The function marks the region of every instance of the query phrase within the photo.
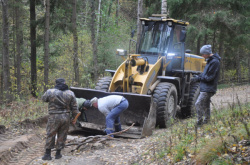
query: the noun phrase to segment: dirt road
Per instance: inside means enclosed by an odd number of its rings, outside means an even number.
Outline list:
[[[63,156],[60,160],[55,160],[54,158],[50,161],[43,161],[41,158],[43,154],[44,150],[45,134],[45,129],[42,127],[14,127],[2,134],[0,134],[0,164],[7,165],[15,164],[22,165],[28,164],[33,165],[38,165],[42,164],[51,165],[79,165],[77,164],[86,165],[99,165],[110,164],[114,165],[125,164],[132,164],[141,157],[137,156],[146,151],[141,151],[144,145],[149,145],[151,141],[150,137],[142,139],[121,139],[121,138],[112,140],[106,139],[101,142],[96,141],[92,141],[85,145],[85,147],[80,150],[78,150],[71,152],[72,150],[76,149],[77,145],[67,146],[62,152]],[[250,102],[250,86],[241,86],[237,87],[229,88],[218,90],[217,94],[212,98],[212,102],[215,108],[224,107],[230,105],[234,102],[238,102],[238,99],[241,103]],[[67,141],[69,143],[77,143],[87,137],[75,136],[69,135]],[[165,129],[158,129],[154,131],[154,134],[158,134],[162,131],[168,131]],[[56,151],[52,151],[52,156],[54,157]]]

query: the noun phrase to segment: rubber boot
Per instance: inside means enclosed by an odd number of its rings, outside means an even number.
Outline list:
[[[61,150],[57,150],[56,152],[55,159],[60,159],[62,157],[61,152]]]
[[[198,120],[200,121],[197,121],[196,125],[197,127],[201,127],[203,125],[203,121],[202,120]]]
[[[42,156],[42,160],[52,160],[51,153],[51,149],[46,149],[46,151],[43,157]]]
[[[105,130],[107,135],[108,135],[114,132],[115,131],[107,129]],[[114,137],[114,135],[110,135],[110,137]]]
[[[115,132],[120,132],[121,130],[121,124],[115,124]]]

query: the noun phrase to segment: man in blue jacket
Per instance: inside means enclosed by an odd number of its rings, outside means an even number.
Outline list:
[[[200,94],[195,105],[198,119],[197,120],[197,126],[207,123],[210,121],[210,109],[211,97],[216,93],[217,89],[218,79],[219,81],[220,61],[221,57],[216,53],[212,53],[211,45],[204,45],[200,50],[200,54],[206,59],[207,63],[204,69],[203,73],[191,79],[191,83],[196,82],[200,82]],[[203,121],[203,117],[204,115],[204,119]]]

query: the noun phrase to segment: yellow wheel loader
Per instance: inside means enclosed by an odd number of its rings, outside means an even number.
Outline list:
[[[164,15],[153,15],[152,17],[140,19],[142,24],[142,30],[140,39],[137,43],[137,47],[136,54],[129,54],[126,50],[118,49],[116,54],[124,58],[124,62],[115,70],[105,70],[111,73],[111,76],[100,78],[96,85],[95,90],[83,88],[71,87],[71,90],[75,93],[76,97],[82,97],[86,99],[90,99],[94,97],[102,97],[115,94],[122,95],[128,99],[129,103],[129,107],[121,116],[121,120],[122,128],[124,129],[134,122],[135,126],[118,136],[122,136],[134,138],[141,138],[152,134],[152,130],[156,125],[164,129],[175,117],[177,110],[186,115],[192,115],[194,112],[194,105],[199,93],[199,83],[190,84],[190,80],[193,75],[202,73],[206,63],[203,57],[191,54],[188,50],[185,51],[186,28],[189,23],[181,20],[177,20],[168,18]],[[100,132],[105,129],[105,116],[95,109],[84,111],[87,121],[80,124],[81,129],[90,132],[98,131]]]

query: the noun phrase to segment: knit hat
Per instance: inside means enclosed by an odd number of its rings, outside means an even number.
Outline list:
[[[85,102],[84,100],[83,107],[85,107],[87,109],[91,107],[92,105],[90,101],[91,100],[86,100]]]
[[[95,103],[97,103],[98,99],[98,98],[95,97],[90,100],[91,104],[91,106]]]
[[[56,84],[65,84],[65,79],[61,78],[57,78],[59,79],[56,79],[55,83],[56,81]]]
[[[200,50],[200,54],[203,54],[208,55],[212,54],[211,45],[206,45],[202,46]]]

